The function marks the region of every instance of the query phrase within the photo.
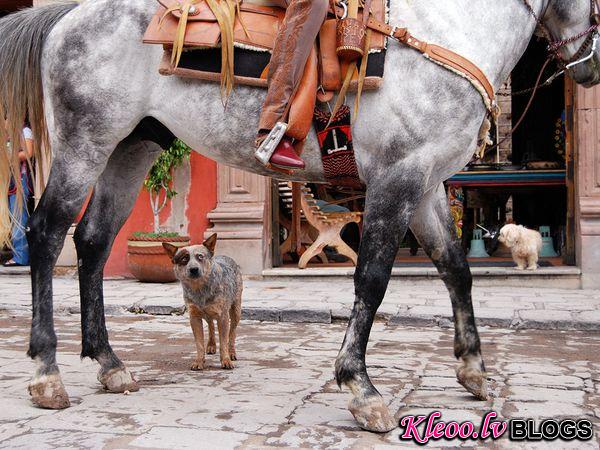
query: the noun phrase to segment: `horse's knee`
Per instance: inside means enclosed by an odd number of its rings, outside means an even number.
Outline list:
[[[26,234],[32,260],[35,261],[39,258],[45,258],[56,259],[63,245],[63,240],[71,220],[72,215],[70,209],[49,207],[44,204],[40,204],[33,213],[28,221]],[[44,261],[45,265],[49,262]]]
[[[26,233],[27,238],[30,251],[34,253],[36,249],[42,249],[42,244],[46,248],[45,246],[48,240],[47,235],[48,230],[46,217],[44,217],[41,210],[36,210],[31,216],[28,222]]]
[[[432,254],[432,259],[437,266],[442,279],[451,293],[461,297],[467,295],[471,292],[473,282],[470,267],[462,249],[456,244],[436,260]]]
[[[462,295],[466,295],[470,293],[472,288],[473,279],[472,274],[468,265],[465,260],[464,264],[458,264],[454,266],[452,272],[451,270],[452,277],[446,281],[456,292]]]
[[[91,258],[97,260],[103,260],[107,255],[110,243],[107,235],[94,227],[91,223],[86,220],[82,220],[76,227],[73,237],[77,253],[79,259],[85,262]]]
[[[363,301],[367,299],[374,299],[377,304],[374,306],[378,306],[385,294],[391,274],[382,268],[372,267],[373,266],[363,267],[365,266],[356,268],[354,279],[356,297]],[[370,301],[368,306],[372,306]]]

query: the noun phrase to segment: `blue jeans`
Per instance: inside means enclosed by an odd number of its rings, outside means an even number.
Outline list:
[[[29,251],[25,231],[29,217],[27,209],[27,200],[30,195],[29,186],[26,173],[21,176],[21,182],[23,189],[23,207],[18,222],[14,223],[12,229],[13,260],[20,265],[29,265]],[[15,194],[9,196],[9,205],[11,214],[16,215],[17,205],[17,195]]]

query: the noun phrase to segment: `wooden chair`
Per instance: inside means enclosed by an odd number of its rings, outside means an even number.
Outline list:
[[[283,205],[279,219],[281,226],[288,230],[287,238],[280,244],[279,251],[282,256],[288,253],[296,253],[300,254],[316,240],[318,233],[313,227],[308,224],[305,217],[300,208],[300,204],[294,205],[294,195],[292,187],[287,181],[278,182],[278,193]],[[323,251],[318,256],[322,263],[328,263],[328,259]],[[299,218],[299,226],[294,227],[295,215]],[[296,202],[299,203],[299,196]]]
[[[317,230],[318,236],[306,251],[302,255],[298,264],[299,269],[305,269],[309,262],[313,257],[321,254],[326,246],[334,247],[338,253],[347,257],[356,265],[357,263],[357,253],[343,241],[340,234],[344,226],[353,222],[359,224],[362,218],[362,213],[358,212],[345,212],[327,213],[322,211],[317,204],[315,199],[308,186],[302,185],[300,188],[300,200],[302,211],[308,223]]]

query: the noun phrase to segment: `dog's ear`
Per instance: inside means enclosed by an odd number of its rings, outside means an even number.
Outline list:
[[[517,243],[519,239],[519,230],[516,225],[512,224],[508,224],[505,229],[504,231],[504,235],[505,243],[509,248],[515,246]]]
[[[214,254],[216,244],[217,240],[217,235],[218,234],[214,233],[207,239],[201,244],[206,247],[211,253],[212,254]]]
[[[165,250],[171,259],[172,261],[173,259],[178,250],[180,248],[168,242],[163,242],[162,245]]]

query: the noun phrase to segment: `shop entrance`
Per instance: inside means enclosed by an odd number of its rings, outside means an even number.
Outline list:
[[[492,132],[492,140],[500,145],[487,151],[482,159],[474,158],[461,172],[447,181],[447,192],[458,234],[473,267],[513,267],[509,250],[501,247],[495,251],[488,241],[477,242],[481,237],[478,226],[491,230],[511,222],[541,231],[546,240],[540,266],[549,267],[574,264],[575,256],[573,209],[573,153],[572,112],[573,98],[571,81],[559,77],[552,85],[539,90],[528,113],[519,129],[511,136],[510,131],[525,109],[529,96],[518,92],[534,85],[539,70],[547,56],[544,41],[533,40],[499,94],[502,114]],[[275,185],[274,195],[279,201],[274,201],[273,230],[274,266],[296,266],[301,255],[317,236],[302,214],[298,236],[291,236],[297,246],[290,247],[292,197],[281,192],[281,185]],[[324,211],[355,212],[364,209],[364,197],[360,192],[309,186],[314,202]],[[397,257],[396,267],[423,267],[432,265],[409,232]],[[351,261],[327,246],[321,254],[311,259],[308,267],[352,266]],[[342,237],[349,246],[357,251],[359,245],[360,225],[350,224],[342,230]],[[552,73],[550,68],[546,77]]]

